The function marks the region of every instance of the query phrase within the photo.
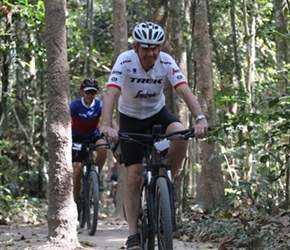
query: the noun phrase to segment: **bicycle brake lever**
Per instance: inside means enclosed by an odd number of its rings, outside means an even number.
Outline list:
[[[120,139],[130,140],[132,138],[130,136],[125,134],[119,133]]]
[[[195,136],[194,131],[195,130],[190,130],[190,131],[182,135],[181,134],[179,138],[184,140],[188,140],[190,138]]]

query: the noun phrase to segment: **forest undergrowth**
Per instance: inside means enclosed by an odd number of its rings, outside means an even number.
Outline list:
[[[290,249],[290,219],[289,212],[276,207],[269,211],[265,212],[262,208],[252,205],[245,205],[225,210],[218,210],[211,213],[205,213],[196,207],[192,207],[189,211],[185,213],[177,212],[177,230],[174,234],[174,237],[186,242],[200,242],[207,243],[208,249],[217,249],[212,246],[218,246],[218,250],[285,250]],[[32,199],[27,199],[23,197],[10,204],[9,212],[0,216],[0,224],[16,224],[39,225],[47,223],[46,217],[48,206],[46,200]],[[112,204],[108,203],[104,203],[101,209],[101,213],[106,216],[110,216],[113,210]]]
[[[178,229],[174,236],[184,241],[205,242],[212,243],[218,246],[218,250],[275,250],[286,250],[290,249],[290,221],[289,212],[286,211],[277,207],[273,208],[270,213],[265,211],[261,208],[253,205],[245,205],[226,210],[221,210],[208,214],[204,213],[195,209],[183,214],[178,213]]]

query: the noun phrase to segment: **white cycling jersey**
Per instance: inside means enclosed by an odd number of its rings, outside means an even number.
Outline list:
[[[168,54],[161,51],[153,67],[147,72],[141,66],[138,55],[132,49],[119,55],[111,73],[107,86],[120,88],[121,94],[119,100],[119,111],[128,116],[139,119],[144,119],[152,116],[159,112],[165,104],[165,97],[163,93],[164,85],[167,78],[174,88],[175,88],[181,84],[188,84],[185,78],[174,59]]]

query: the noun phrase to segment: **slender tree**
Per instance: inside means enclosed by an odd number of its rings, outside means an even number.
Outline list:
[[[3,46],[3,48],[0,53],[1,57],[0,61],[1,69],[1,78],[2,86],[0,96],[1,100],[0,105],[0,124],[1,126],[7,114],[7,101],[8,97],[9,77],[9,68],[11,63],[11,59],[9,57],[10,52],[11,48],[11,38],[10,34],[12,33],[11,29],[12,21],[12,17],[13,11],[7,6],[3,5],[2,7],[1,5],[1,10],[3,13],[5,17],[5,23],[2,25],[5,26],[4,33],[5,35],[2,36],[3,42],[0,43],[2,44],[10,44],[10,46]]]
[[[84,70],[84,74],[90,77],[93,77],[94,67],[93,48],[94,50],[94,23],[95,25],[94,18],[95,17],[94,10],[94,1],[92,0],[87,0],[87,9],[86,18],[85,27],[88,31],[88,33],[86,39],[85,39],[87,47],[86,55],[85,60]]]
[[[127,8],[126,0],[115,0],[113,1],[114,23],[114,61],[118,56],[121,52],[125,51],[128,47],[128,43],[127,41],[128,37],[127,26],[127,19],[125,14],[123,13],[126,13],[126,6]],[[124,165],[122,165],[118,167],[118,184],[116,204],[115,215],[119,217],[123,218],[124,213],[123,212],[123,189],[125,177],[125,170],[123,166]],[[117,114],[118,113],[117,109],[115,109]],[[116,118],[118,117],[116,114]]]
[[[61,249],[75,249],[78,245],[76,226],[77,217],[76,206],[73,200],[72,189],[71,143],[71,129],[69,109],[69,103],[70,99],[69,92],[69,69],[67,59],[66,36],[66,0],[45,0],[45,14],[46,18],[45,23],[46,27],[45,42],[47,57],[48,92],[47,105],[47,135],[49,155],[49,204],[48,215],[49,243],[52,249],[58,248]]]
[[[194,8],[194,35],[196,66],[196,87],[199,101],[204,112],[207,116],[211,128],[215,124],[216,120],[215,113],[215,108],[213,100],[213,83],[211,55],[211,44],[210,44],[207,21],[207,9],[206,0],[202,0],[198,1],[195,1]],[[224,192],[223,177],[219,160],[218,159],[218,151],[217,145],[205,142],[201,142],[202,170],[200,176],[197,192],[196,199],[197,202],[201,203],[206,211],[210,211],[218,206],[223,202],[224,196]]]
[[[289,83],[289,78],[287,77],[287,73],[289,69],[287,71],[287,63],[289,63],[289,45],[287,37],[287,33],[289,34],[289,30],[287,31],[288,23],[287,12],[289,12],[289,1],[285,0],[275,0],[275,18],[276,34],[275,38],[276,46],[276,55],[278,75],[278,93],[281,95],[285,94]]]
[[[184,32],[186,29],[185,24],[190,24],[185,21],[187,14],[185,10],[185,1],[172,0],[168,6],[169,17],[168,22],[169,23],[168,28],[169,43],[168,46],[170,49],[170,53],[174,58],[177,62],[180,68],[184,75],[188,75],[187,66],[187,46],[184,34]],[[185,210],[187,209],[188,194],[188,188],[194,183],[190,183],[189,174],[193,167],[194,163],[192,157],[187,157],[183,164],[182,168],[175,181],[181,197],[182,203],[182,209]],[[171,99],[172,97],[173,107],[174,113],[180,118],[183,124],[187,127],[192,126],[191,118],[192,118],[187,106],[181,99],[178,95],[174,95],[174,92],[168,92],[166,93],[172,93]],[[191,87],[191,84],[188,80],[188,83]],[[168,95],[167,101],[170,97]]]
[[[162,49],[166,52],[170,52],[170,48],[169,29],[168,25],[169,21],[169,9],[168,11],[169,2],[166,0],[148,0],[148,14],[149,12],[148,20],[156,23],[160,25],[164,28],[166,37],[165,43],[162,47]],[[173,113],[175,109],[174,102],[173,90],[170,84],[167,82],[164,88],[164,92],[166,100],[167,106]]]

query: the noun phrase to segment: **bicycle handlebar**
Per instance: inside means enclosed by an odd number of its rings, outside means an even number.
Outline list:
[[[186,130],[182,130],[169,133],[162,134],[160,133],[137,133],[123,132],[119,132],[119,138],[122,140],[145,140],[152,141],[152,142],[156,140],[166,139],[172,136],[180,134],[179,139],[184,140],[189,140],[187,139],[192,138],[195,136],[194,131],[194,129],[184,129]]]
[[[74,150],[81,151],[89,149],[89,150],[93,151],[97,149],[99,147],[103,147],[107,149],[111,149],[111,147],[112,145],[108,143],[98,144],[93,143],[90,141],[85,141],[81,143],[77,142],[73,142],[72,146]]]

